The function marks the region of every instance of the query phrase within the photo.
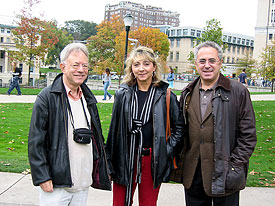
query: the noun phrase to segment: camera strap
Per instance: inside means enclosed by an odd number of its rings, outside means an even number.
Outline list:
[[[70,105],[68,98],[67,97],[68,108],[70,119],[73,129],[75,129],[74,125],[74,121]],[[86,112],[84,106],[83,102],[82,97],[80,98],[82,106],[84,113],[87,123],[88,128],[91,130],[91,127],[88,120]]]

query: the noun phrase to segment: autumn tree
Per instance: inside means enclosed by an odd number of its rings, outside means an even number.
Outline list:
[[[275,40],[273,40],[272,43],[272,45],[268,45],[264,50],[262,53],[261,58],[262,59],[261,63],[262,67],[260,71],[262,76],[267,80],[271,81],[272,83],[271,92],[274,92],[274,88],[275,72]]]
[[[70,34],[73,36],[74,40],[84,41],[88,39],[91,36],[96,35],[97,31],[96,27],[97,25],[96,23],[82,20],[72,20],[70,21],[65,21],[65,25],[63,29],[64,29]]]
[[[247,77],[251,77],[251,75],[254,71],[254,68],[256,61],[254,60],[249,52],[247,52],[244,57],[239,59],[239,60],[235,65],[237,68],[237,76],[241,73],[243,69],[246,69],[246,73]]]
[[[87,46],[89,51],[89,60],[91,64],[92,66],[93,64],[93,71],[100,73],[104,71],[106,67],[113,68],[116,66],[113,64],[114,60],[115,48],[116,43],[115,38],[120,35],[120,34],[124,29],[124,24],[121,18],[117,15],[113,15],[110,21],[104,21],[100,24],[97,27],[97,35],[93,36],[90,37],[87,42]]]
[[[34,65],[34,61],[44,60],[49,48],[50,48],[58,42],[58,39],[55,34],[55,29],[56,25],[52,22],[48,22],[40,19],[36,17],[32,16],[33,11],[33,7],[41,1],[37,0],[25,0],[25,7],[21,10],[22,14],[18,15],[19,21],[17,22],[18,26],[12,31],[13,37],[16,47],[19,51],[12,52],[12,51],[8,53],[16,60],[25,62],[29,66],[28,79],[28,83],[30,79],[30,73]]]
[[[151,28],[147,27],[139,27],[139,28],[132,31],[130,31],[129,38],[131,39],[135,39],[137,42],[133,45],[132,46],[131,41],[128,41],[129,45],[128,50],[129,48],[129,53],[133,47],[136,46],[140,45],[152,48],[154,51],[159,57],[164,65],[166,65],[166,60],[169,53],[169,45],[168,36],[162,32],[158,29]],[[123,68],[124,70],[124,53],[126,33],[124,30],[119,37],[116,38],[116,49],[115,58],[116,70],[118,74],[122,74],[124,73]],[[168,67],[165,67],[165,70],[168,71]]]

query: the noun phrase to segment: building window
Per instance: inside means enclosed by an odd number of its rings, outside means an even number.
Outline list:
[[[4,28],[1,28],[1,33],[4,33],[5,32]]]
[[[236,51],[236,46],[233,46],[232,51],[234,54]]]
[[[241,38],[238,38],[237,43],[240,44],[241,42]]]
[[[231,62],[230,61],[230,57],[227,57],[227,63]]]
[[[5,56],[5,51],[1,50],[0,53],[0,57],[2,60]]]
[[[8,28],[7,31],[8,35],[10,32],[10,30]]]
[[[173,61],[173,52],[170,52],[170,61]]]
[[[187,29],[183,29],[183,35],[188,35],[188,30]]]
[[[245,39],[242,39],[242,44],[245,45]]]
[[[177,39],[176,41],[177,47],[180,47],[180,39]]]
[[[228,52],[231,52],[231,45],[228,45]]]
[[[237,46],[237,53],[240,54],[240,46]]]
[[[227,36],[225,35],[223,35],[223,41],[227,41]]]
[[[201,31],[197,31],[197,37],[200,37],[201,35]]]
[[[175,30],[171,30],[171,36],[175,36]]]
[[[233,56],[232,60],[232,64],[236,63],[235,62],[235,58]]]
[[[176,52],[176,61],[179,61],[179,52]]]
[[[3,66],[0,66],[0,73],[4,72],[3,71]]]
[[[228,36],[228,42],[231,42],[232,37],[230,36]]]
[[[4,42],[4,37],[1,37],[1,42]]]
[[[191,36],[195,36],[195,30],[191,29]]]
[[[269,40],[272,40],[273,36],[273,34],[269,34]]]
[[[183,30],[179,29],[177,31],[177,36],[181,36],[182,35],[181,32]]]
[[[170,41],[171,47],[174,47],[174,39],[171,39]]]
[[[236,37],[233,37],[233,43],[236,43]]]

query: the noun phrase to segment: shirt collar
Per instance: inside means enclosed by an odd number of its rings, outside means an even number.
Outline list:
[[[81,98],[83,93],[81,88],[80,85],[77,89],[77,95],[75,96],[73,96],[72,91],[65,83],[64,80],[63,81],[67,95],[68,97],[75,101],[77,101]]]

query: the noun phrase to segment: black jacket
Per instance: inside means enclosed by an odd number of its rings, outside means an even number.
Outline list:
[[[52,85],[42,90],[38,95],[34,104],[32,116],[29,133],[28,146],[29,160],[31,168],[31,172],[34,186],[37,186],[45,181],[52,180],[54,187],[72,187],[72,182],[70,170],[68,146],[67,127],[68,118],[67,107],[67,95],[63,84],[62,77],[63,74],[59,74],[55,79]],[[108,177],[106,155],[104,149],[104,141],[100,121],[96,104],[96,100],[94,96],[86,85],[82,83],[81,88],[83,92],[91,118],[91,122],[94,126],[95,144],[93,141],[93,182],[92,187],[102,189],[111,190],[111,184]]]
[[[152,176],[155,188],[159,186],[163,182],[168,182],[171,166],[172,158],[181,146],[183,133],[183,122],[182,115],[179,110],[179,104],[176,95],[171,92],[170,114],[171,128],[171,136],[166,144],[166,90],[169,84],[161,82],[160,86],[156,87],[156,92],[154,97],[152,109],[153,119],[153,152],[151,164]],[[120,89],[116,91],[115,102],[113,108],[112,118],[106,145],[106,152],[110,162],[111,174],[113,181],[119,184],[125,185],[129,185],[129,178],[127,172],[129,165],[129,136],[132,129],[130,126],[131,117],[130,110],[130,104],[133,92],[134,92],[133,87],[123,84],[122,84]]]
[[[214,131],[214,135],[213,139],[214,145],[214,166],[212,176],[212,189],[211,194],[214,196],[220,196],[238,191],[244,188],[245,186],[249,163],[249,159],[253,152],[257,141],[255,123],[255,116],[249,92],[243,85],[236,81],[228,79],[221,74],[218,80],[217,85],[212,98],[212,115],[214,123],[213,127]],[[191,95],[194,88],[199,79],[198,77],[194,82],[190,83],[183,91],[180,102],[181,108],[182,108],[185,122],[188,125],[187,109],[189,105]],[[186,136],[185,150],[189,147],[188,140],[188,136]],[[213,152],[211,151],[203,151],[206,152]]]

